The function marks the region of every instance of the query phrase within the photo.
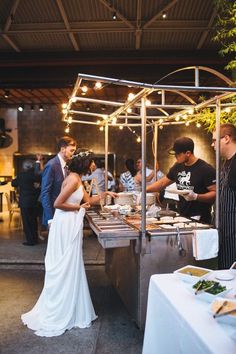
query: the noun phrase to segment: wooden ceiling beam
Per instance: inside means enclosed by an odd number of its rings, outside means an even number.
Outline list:
[[[142,34],[141,23],[142,14],[141,16],[142,4],[142,0],[138,0],[137,3],[136,23],[135,40],[135,49],[140,49],[141,45],[141,38]]]
[[[147,28],[148,27],[160,17],[162,16],[163,12],[164,12],[168,11],[171,7],[175,6],[175,4],[179,1],[177,0],[172,0],[165,6],[154,16],[143,26],[143,28]]]
[[[207,37],[214,22],[215,18],[217,14],[217,9],[216,6],[212,14],[207,27],[208,27],[208,29],[203,31],[203,32],[197,46],[198,51],[200,49],[201,49]]]
[[[61,0],[56,0],[57,5],[58,7],[63,20],[66,28],[68,32],[69,37],[73,46],[76,51],[79,51],[79,46],[74,36],[73,32],[70,31],[71,29],[66,13],[66,12],[63,5]]]
[[[20,50],[19,48],[10,37],[6,33],[9,29],[14,19],[14,16],[20,1],[21,0],[15,0],[10,10],[9,16],[7,18],[3,31],[2,36],[4,39],[16,52],[20,52]]]
[[[123,21],[126,25],[132,29],[135,29],[134,25],[128,20],[127,19],[123,14],[120,14],[122,13],[113,6],[109,4],[107,0],[99,0],[101,3],[113,13],[116,13],[116,16]]]

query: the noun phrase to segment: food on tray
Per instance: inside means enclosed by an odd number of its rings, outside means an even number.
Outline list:
[[[173,222],[174,220],[175,219],[171,216],[164,216],[160,218],[160,221],[167,222]]]
[[[198,292],[203,291],[213,295],[217,295],[221,293],[226,290],[226,286],[222,286],[219,282],[208,280],[200,280],[195,284],[193,285],[193,289],[196,289]]]
[[[218,315],[223,315],[224,313],[228,313],[232,316],[235,316],[236,318],[236,302],[235,302],[228,300],[227,301],[221,300],[217,300],[212,303],[211,309],[213,313]]]
[[[192,276],[201,277],[209,273],[211,271],[209,270],[204,269],[200,268],[197,268],[189,266],[184,268],[183,268],[179,270],[176,271],[183,274],[186,274]]]
[[[185,189],[179,190],[181,189],[176,189],[172,188],[174,189],[168,189],[168,193],[172,193],[176,194],[183,195],[187,194],[191,192],[191,190]]]
[[[174,225],[173,226],[181,228],[189,228],[190,229],[191,228],[192,230],[192,226],[188,224],[183,222],[178,222],[180,223],[174,223]]]
[[[174,218],[174,222],[190,222],[191,220],[181,216],[178,216]]]
[[[160,227],[164,229],[175,229],[176,231],[176,227],[174,225],[166,224],[161,224]]]

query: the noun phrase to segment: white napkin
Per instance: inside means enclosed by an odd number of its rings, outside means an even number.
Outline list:
[[[196,260],[200,260],[209,259],[217,257],[219,248],[218,233],[219,232],[215,229],[209,229],[205,230],[194,230],[193,236],[192,239],[193,251],[193,255]]]

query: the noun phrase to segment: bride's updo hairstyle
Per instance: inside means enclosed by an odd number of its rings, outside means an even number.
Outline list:
[[[88,173],[89,167],[90,164],[93,158],[92,157],[93,154],[91,152],[87,151],[83,151],[78,153],[73,156],[68,167],[71,172],[74,172],[80,175],[84,175]]]

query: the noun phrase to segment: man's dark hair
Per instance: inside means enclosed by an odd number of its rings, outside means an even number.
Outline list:
[[[60,140],[57,141],[58,151],[59,149],[59,152],[62,147],[66,147],[70,145],[75,146],[77,145],[76,141],[72,137],[66,136],[64,136],[58,139]]]
[[[126,167],[133,177],[134,176],[135,176],[137,172],[135,168],[135,164],[134,160],[130,158],[131,159],[127,159],[125,162]]]
[[[223,136],[227,135],[231,137],[233,142],[236,142],[236,126],[233,126],[235,125],[229,123],[225,123],[220,126],[220,135]]]

